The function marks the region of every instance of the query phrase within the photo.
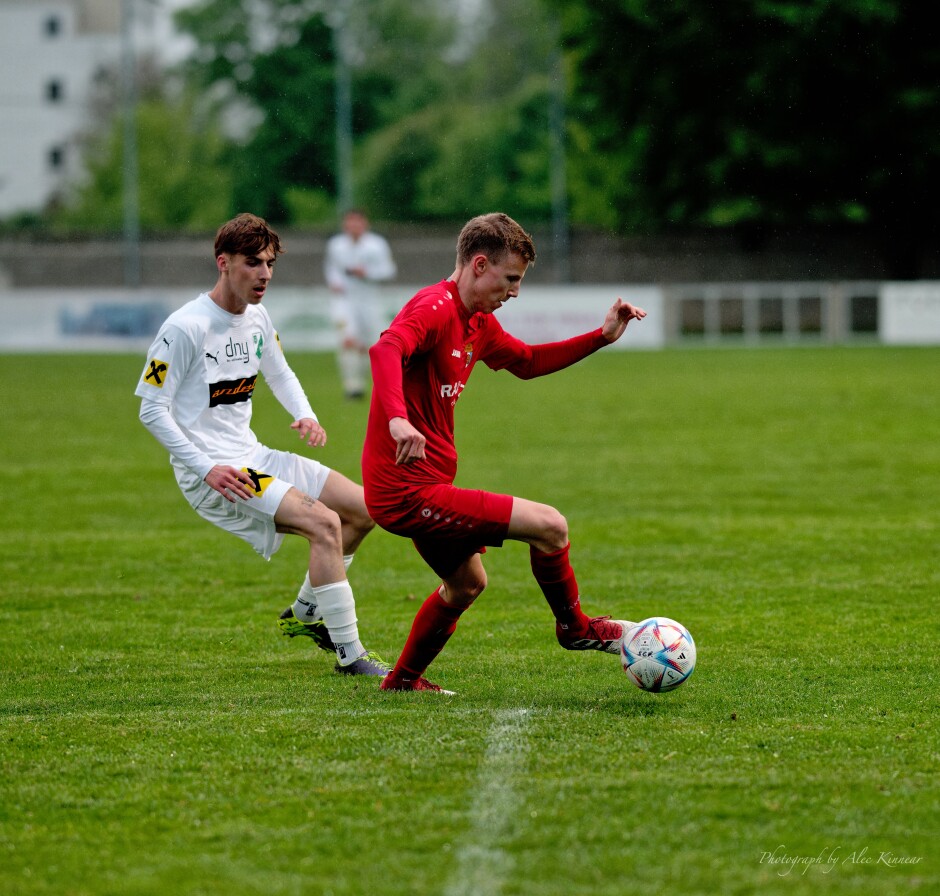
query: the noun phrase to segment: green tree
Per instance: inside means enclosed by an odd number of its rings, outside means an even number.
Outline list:
[[[335,191],[333,90],[334,68],[331,31],[321,17],[314,17],[301,24],[296,42],[254,57],[251,74],[243,83],[243,92],[264,110],[264,120],[237,154],[234,194],[236,205],[276,221],[285,221],[291,217],[286,195],[292,187],[315,191],[328,195]]]
[[[359,156],[361,189],[376,213],[385,217],[402,217],[424,221],[460,221],[484,211],[502,209],[530,222],[547,220],[551,207],[549,171],[548,89],[545,77],[534,76],[507,95],[501,95],[497,101],[467,100],[455,104],[443,103],[419,111],[369,137]]]
[[[452,25],[445,15],[448,5],[437,0],[397,0],[344,2],[297,2],[293,0],[206,0],[177,14],[179,25],[196,39],[199,49],[188,67],[188,76],[242,127],[235,129],[234,197],[237,208],[249,208],[275,221],[310,221],[326,211],[336,193],[336,101],[335,88],[337,33],[341,27],[353,80],[353,131],[359,138],[396,120],[402,113],[432,100],[440,85],[440,52],[452,35]]]
[[[352,77],[355,197],[375,215],[400,220],[453,220],[499,206],[530,220],[547,220],[551,214],[549,110],[550,103],[549,62],[557,43],[542,0],[483,0],[476,9],[455,0],[343,0],[299,3],[291,0],[206,0],[179,13],[178,20],[200,45],[189,69],[192,79],[221,104],[248,111],[235,158],[235,196],[239,207],[249,207],[275,220],[310,223],[325,212],[337,191],[334,87],[337,34],[340,24]]]
[[[217,127],[197,114],[193,101],[187,96],[169,99],[152,92],[137,105],[135,116],[138,150],[140,227],[146,232],[213,231],[228,212],[231,202],[232,181],[227,156],[227,144]],[[124,214],[123,169],[123,124],[118,118],[101,136],[93,135],[87,143],[85,154],[86,175],[51,215],[52,228],[83,232],[113,233],[122,231]]]
[[[551,216],[550,83],[551,57],[557,43],[542,0],[491,0],[480,5],[477,16],[462,25],[458,40],[442,58],[444,68],[437,68],[438,84],[431,103],[400,109],[398,118],[363,139],[358,159],[363,191],[382,214],[426,221],[465,220],[467,216],[500,208],[532,223],[546,221]]]
[[[738,226],[751,233],[773,226],[864,224],[879,233],[893,275],[915,275],[920,241],[936,232],[937,218],[930,197],[936,192],[940,142],[934,119],[940,95],[940,57],[929,21],[930,6],[908,0],[742,0],[726,3],[644,0],[551,0],[561,15],[567,59],[572,71],[571,161],[573,214],[582,219],[592,217],[631,232],[660,231],[672,226]]]

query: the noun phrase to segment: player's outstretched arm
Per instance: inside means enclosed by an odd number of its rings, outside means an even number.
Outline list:
[[[643,309],[624,302],[619,297],[607,314],[602,329],[603,336],[611,343],[615,342],[622,336],[631,320],[642,320],[648,313]]]

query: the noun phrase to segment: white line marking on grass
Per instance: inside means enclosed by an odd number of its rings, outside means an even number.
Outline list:
[[[524,731],[528,716],[527,708],[500,711],[489,735],[486,753],[477,780],[476,795],[468,813],[471,824],[464,841],[456,852],[454,870],[444,891],[444,896],[492,896],[499,893],[512,870],[514,859],[504,850],[502,843],[516,814],[518,803],[517,792],[522,783],[528,747]]]

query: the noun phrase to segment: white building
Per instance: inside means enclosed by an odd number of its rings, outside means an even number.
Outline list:
[[[144,0],[0,0],[0,218],[23,212],[39,212],[62,190],[66,183],[80,175],[79,135],[90,126],[90,102],[97,79],[120,71],[122,56],[122,11],[131,9],[135,52],[153,52],[170,43],[170,8],[181,5],[177,2],[168,4]]]

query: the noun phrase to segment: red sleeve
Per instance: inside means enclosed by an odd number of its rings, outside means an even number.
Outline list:
[[[428,350],[434,343],[445,316],[436,311],[444,301],[454,301],[444,282],[422,290],[409,301],[369,351],[373,382],[373,391],[388,419],[408,416],[403,387],[403,365],[412,356]]]
[[[493,369],[505,369],[521,379],[530,379],[552,373],[570,366],[609,344],[599,328],[594,331],[558,342],[535,345],[529,345],[502,331],[494,349],[483,361]]]
[[[390,420],[395,417],[408,417],[404,398],[402,364],[404,353],[399,340],[387,330],[383,335],[369,350],[373,382],[373,390],[385,413],[386,419]]]

